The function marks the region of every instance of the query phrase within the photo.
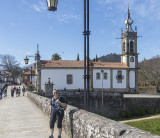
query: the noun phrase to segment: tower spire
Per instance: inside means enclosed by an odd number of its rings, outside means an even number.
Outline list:
[[[127,19],[131,18],[130,17],[129,5],[129,2],[128,4],[128,8]]]
[[[126,27],[126,31],[129,32],[133,32],[132,27],[133,21],[130,16],[129,3],[128,6],[127,18],[124,23],[125,23]]]
[[[39,44],[37,44],[37,53],[39,53]]]

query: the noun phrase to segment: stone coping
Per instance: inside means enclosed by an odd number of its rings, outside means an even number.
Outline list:
[[[156,94],[158,95],[154,94],[155,95],[149,94],[123,94],[123,98],[160,98],[160,95]]]
[[[63,121],[63,128],[68,135],[73,138],[141,138],[160,138],[160,136],[157,136],[133,127],[118,122],[101,116],[75,107],[68,105],[66,110],[65,113]],[[27,95],[31,100],[33,102],[47,115],[49,114],[50,99],[45,97],[40,96],[30,92],[28,92]]]

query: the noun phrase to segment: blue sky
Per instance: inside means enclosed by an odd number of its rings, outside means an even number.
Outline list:
[[[26,55],[34,55],[36,51],[36,47],[37,43],[39,44],[40,54],[42,60],[50,60],[53,53],[60,53],[63,60],[76,60],[77,54],[78,52],[82,61],[83,59],[83,34],[82,36],[83,28],[83,0],[59,0],[58,6],[58,10],[55,12],[48,12],[47,7],[46,0],[15,0],[17,1],[10,0],[5,1],[1,1],[0,8],[0,54],[9,54],[14,56],[21,65],[25,65],[23,60]],[[127,16],[128,2],[130,9],[131,17],[134,21],[132,28],[134,29],[136,25],[138,30],[138,35],[143,37],[138,39],[138,43],[139,61],[143,60],[144,57],[148,59],[160,53],[160,0],[90,0],[90,29],[91,33],[90,38],[90,59],[94,58],[96,55],[101,56],[111,53],[121,54],[121,44],[120,39],[115,39],[120,37],[121,33],[121,26],[125,31],[125,26],[124,22]],[[34,63],[34,58],[30,58],[30,63]]]

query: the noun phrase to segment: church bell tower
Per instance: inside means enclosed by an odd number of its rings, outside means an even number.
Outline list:
[[[35,55],[35,71],[36,77],[35,75],[36,83],[35,84],[38,92],[42,91],[41,90],[41,69],[40,56],[38,48],[39,47],[37,43],[37,53]]]
[[[123,62],[129,67],[128,76],[129,76],[128,81],[130,92],[131,90],[138,91],[138,70],[137,72],[138,66],[138,62],[137,45],[137,30],[136,26],[134,31],[132,28],[133,20],[131,19],[130,14],[129,7],[128,9],[127,18],[124,23],[126,26],[125,32],[124,33],[122,29],[121,36],[121,52],[122,50],[121,58],[121,62]]]

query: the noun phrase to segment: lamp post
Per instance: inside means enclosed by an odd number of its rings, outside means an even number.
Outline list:
[[[104,104],[104,100],[103,95],[104,97],[103,88],[103,84],[104,74],[104,70],[101,70],[102,76],[102,108]]]
[[[83,31],[84,39],[84,107],[85,109],[88,108],[90,96],[89,95],[89,81],[90,77],[89,72],[89,65],[90,61],[89,54],[89,37],[90,33],[89,28],[89,0],[84,0],[84,33]],[[48,10],[51,11],[55,11],[57,10],[58,0],[47,0]],[[86,50],[87,52],[87,74],[86,71]],[[86,92],[86,78],[87,80],[87,95]],[[87,51],[86,48],[86,43],[87,45]]]
[[[31,73],[29,74],[31,74],[30,78],[31,82],[30,87],[32,93],[32,86],[33,88],[32,83],[32,65],[31,68]],[[33,56],[27,56],[29,57],[26,56],[25,60],[24,58],[25,64],[28,64],[29,59],[27,58],[30,57],[35,57]]]

